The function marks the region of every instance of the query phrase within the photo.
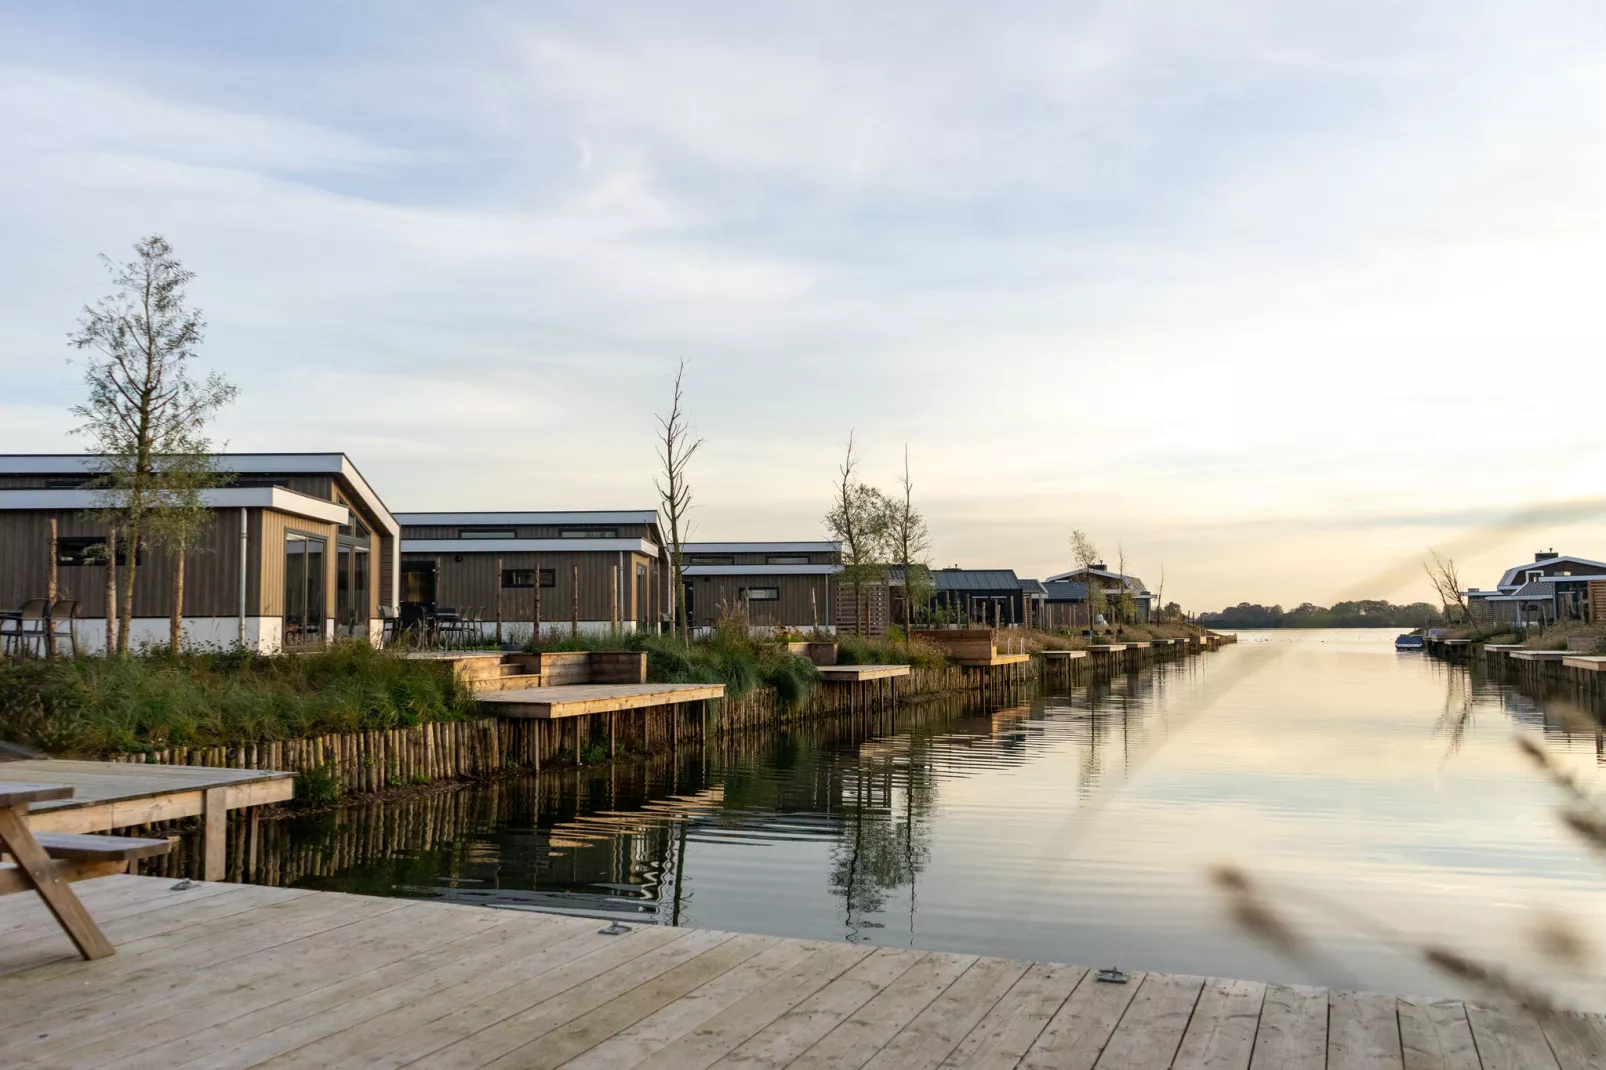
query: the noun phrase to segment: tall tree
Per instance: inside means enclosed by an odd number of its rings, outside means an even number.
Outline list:
[[[1097,615],[1105,609],[1106,602],[1102,583],[1092,573],[1092,569],[1102,564],[1100,552],[1089,536],[1079,528],[1071,533],[1070,539],[1073,555],[1086,576],[1086,592],[1087,622],[1090,632],[1094,626]]]
[[[68,337],[74,348],[91,352],[84,365],[88,399],[71,410],[81,422],[74,432],[86,436],[105,461],[98,485],[101,516],[116,525],[125,550],[117,650],[124,655],[129,649],[138,551],[143,539],[153,536],[160,512],[193,505],[210,463],[211,444],[204,431],[215,411],[234,400],[238,389],[214,372],[199,382],[188,373],[205,333],[201,313],[186,306],[185,287],[193,279],[163,237],[154,235],[135,244],[133,260],[118,264],[103,256],[114,287],[108,295],[85,308],[77,330]]]
[[[1459,578],[1457,565],[1453,558],[1442,558],[1437,551],[1430,551],[1432,561],[1424,563],[1424,568],[1443,606],[1447,610],[1452,606],[1459,608],[1462,621],[1470,623],[1471,618],[1464,587]]]
[[[660,428],[658,455],[661,468],[655,483],[669,526],[671,560],[672,602],[675,614],[673,629],[683,644],[689,644],[689,621],[686,613],[682,548],[684,536],[688,534],[688,514],[694,498],[687,477],[687,466],[704,440],[691,438],[689,422],[683,410],[683,380],[686,363],[682,359],[678,365],[673,387],[671,408],[667,414],[658,417]]]
[[[1125,570],[1124,544],[1118,543],[1117,564],[1117,573],[1120,577],[1120,591],[1117,604],[1120,623],[1131,623],[1135,615],[1135,600]]]
[[[216,522],[216,516],[203,500],[203,490],[225,484],[230,478],[218,469],[209,452],[169,458],[162,471],[164,503],[150,518],[151,541],[164,547],[173,560],[169,645],[171,654],[177,656],[181,651],[186,563],[187,557],[198,549]]]
[[[899,482],[902,494],[900,499],[892,501],[887,526],[892,553],[903,574],[904,590],[904,628],[906,639],[911,628],[913,604],[923,604],[932,586],[929,564],[926,559],[930,551],[929,531],[924,516],[914,507],[907,444],[903,472]]]
[[[892,510],[885,495],[875,488],[859,481],[854,453],[854,435],[850,432],[844,460],[841,466],[832,504],[824,519],[826,530],[831,537],[842,544],[843,568],[841,579],[853,592],[855,607],[854,632],[863,635],[867,608],[864,592],[886,576],[885,553],[887,546],[888,518]]]

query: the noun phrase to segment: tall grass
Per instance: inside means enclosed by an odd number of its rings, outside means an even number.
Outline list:
[[[60,755],[91,755],[190,746],[260,742],[462,719],[476,713],[472,695],[436,665],[404,659],[360,642],[338,642],[318,653],[266,656],[241,651],[185,653],[176,658],[160,653],[131,658],[15,659],[0,661],[0,738]]]

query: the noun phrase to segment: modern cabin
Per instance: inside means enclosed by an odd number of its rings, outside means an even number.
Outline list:
[[[227,485],[202,492],[212,518],[197,547],[186,556],[182,628],[185,642],[195,646],[242,647],[263,652],[317,648],[336,636],[382,640],[381,606],[394,608],[399,579],[399,525],[377,494],[344,453],[236,454],[218,455],[216,465],[229,476]],[[55,599],[75,601],[80,646],[90,651],[105,650],[106,638],[107,525],[95,512],[107,504],[107,494],[96,486],[106,462],[96,455],[0,455],[0,608],[15,608],[30,599],[49,597],[54,577]],[[164,548],[144,540],[134,551],[135,579],[130,646],[168,642],[176,562]],[[117,568],[128,567],[126,550],[119,549]]]
[[[721,616],[738,610],[745,613],[750,629],[762,633],[785,629],[833,631],[837,601],[836,578],[841,572],[841,545],[836,542],[699,542],[682,544],[683,597],[691,627],[696,630],[712,628]]]
[[[499,602],[506,636],[530,635],[538,603],[542,635],[565,635],[571,628],[590,633],[657,631],[670,615],[666,552],[657,510],[616,511],[414,512],[397,514],[402,531],[401,600],[404,617],[441,611],[471,612],[484,620],[483,633],[492,634]]]
[[[1601,588],[1606,587],[1606,562],[1558,553],[1551,549],[1534,554],[1534,561],[1509,568],[1503,574],[1494,590],[1469,589],[1465,594],[1469,613],[1476,622],[1487,623],[1550,624],[1559,621],[1600,621]]]
[[[928,607],[934,619],[967,626],[973,624],[994,627],[1018,625],[1025,621],[1025,593],[1015,572],[1007,569],[963,569],[956,566],[930,571],[932,586]]]
[[[1154,597],[1138,577],[1108,570],[1102,562],[1090,566],[1051,576],[1044,586],[1051,591],[1050,600],[1065,599],[1058,604],[1065,605],[1078,586],[1084,602],[1087,596],[1087,588],[1095,583],[1102,592],[1107,605],[1102,614],[1110,621],[1116,621],[1120,613],[1119,604],[1124,594],[1131,602],[1131,623],[1146,623],[1151,620]],[[1081,612],[1079,623],[1069,625],[1086,627],[1086,609]],[[1071,584],[1070,588],[1053,589],[1055,583]]]

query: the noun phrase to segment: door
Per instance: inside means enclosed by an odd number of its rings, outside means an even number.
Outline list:
[[[321,646],[324,640],[325,599],[325,552],[327,544],[324,539],[293,533],[285,533],[285,588],[284,646],[288,648],[307,648]]]
[[[367,636],[369,613],[369,572],[370,552],[368,547],[342,542],[337,548],[336,589],[336,633],[341,636],[362,638]]]

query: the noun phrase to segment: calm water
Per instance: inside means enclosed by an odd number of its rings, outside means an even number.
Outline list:
[[[1126,967],[1434,994],[1459,991],[1413,959],[1411,941],[1433,941],[1538,967],[1526,935],[1549,911],[1574,917],[1606,948],[1606,869],[1558,826],[1555,791],[1532,773],[1511,742],[1515,733],[1539,739],[1588,785],[1603,786],[1599,739],[1564,733],[1553,709],[1418,654],[1395,654],[1390,631],[1250,632],[1222,651],[993,712],[936,703],[872,725],[831,724],[742,742],[739,750],[508,782],[283,823],[274,878],[304,886],[620,916],[639,923],[674,924]],[[1318,961],[1293,962],[1266,951],[1233,928],[1205,874],[1220,862],[1237,863],[1279,890],[1280,901],[1320,949]],[[1606,990],[1543,968],[1581,1003],[1606,1007]]]

